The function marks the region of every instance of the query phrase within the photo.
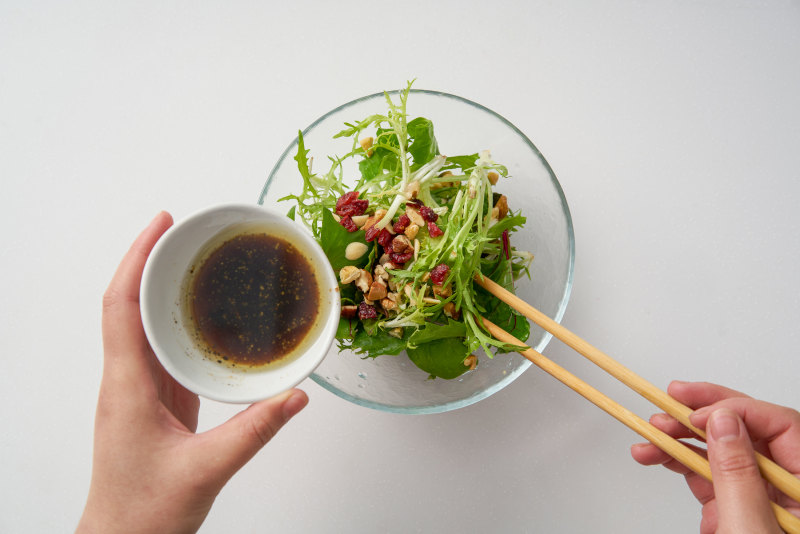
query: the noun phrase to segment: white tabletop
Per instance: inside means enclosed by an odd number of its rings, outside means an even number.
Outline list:
[[[101,369],[100,302],[105,287],[129,243],[159,209],[168,209],[177,218],[222,201],[255,201],[270,168],[300,128],[340,103],[417,79],[417,87],[454,93],[484,104],[512,121],[538,145],[562,183],[574,220],[577,250],[574,289],[563,323],[662,388],[673,378],[719,382],[773,402],[799,407],[800,255],[800,5],[796,1],[432,2],[336,2],[230,3],[6,2],[0,5],[0,173],[2,177],[4,244],[0,269],[2,373],[0,532],[69,532],[81,513],[90,477],[93,416]],[[628,449],[638,436],[534,367],[515,382],[487,400],[455,412],[425,416],[392,415],[354,406],[306,380],[311,404],[224,488],[200,532],[588,532],[696,532],[701,511],[678,475],[632,462]],[[644,417],[654,408],[555,341],[544,352]],[[200,426],[211,428],[240,408],[203,401]]]

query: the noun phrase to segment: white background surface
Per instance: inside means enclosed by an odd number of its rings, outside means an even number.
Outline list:
[[[256,200],[269,169],[299,129],[341,102],[418,79],[417,87],[455,93],[488,106],[511,120],[537,144],[559,177],[572,211],[576,236],[575,285],[564,324],[663,388],[674,378],[716,381],[778,403],[800,407],[798,242],[800,182],[800,2],[710,1],[640,2],[218,2],[0,2],[0,169],[4,236],[0,280],[1,414],[0,532],[71,532],[82,510],[90,475],[93,415],[101,370],[100,296],[129,243],[158,210],[168,209],[178,218],[216,202]],[[455,412],[430,416],[388,415],[347,403],[306,380],[311,404],[224,488],[200,532],[694,532],[699,527],[699,509],[678,475],[633,463],[627,450],[638,436],[534,367],[512,385],[485,401]],[[556,342],[545,353],[645,417],[652,408]],[[200,426],[209,429],[239,408],[203,401]]]

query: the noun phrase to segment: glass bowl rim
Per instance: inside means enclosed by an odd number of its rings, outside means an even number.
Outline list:
[[[450,99],[475,108],[496,118],[512,130],[535,154],[548,173],[551,183],[558,195],[567,225],[569,257],[567,280],[554,320],[560,323],[564,315],[572,291],[574,274],[575,250],[574,232],[571,214],[562,188],[553,170],[536,145],[516,126],[500,114],[474,101],[449,93],[432,90],[411,88],[409,93],[422,94]],[[311,379],[325,389],[346,400],[358,405],[386,412],[404,414],[426,414],[441,413],[465,407],[487,398],[510,384],[532,364],[527,360],[512,372],[507,374],[502,380],[466,398],[430,406],[397,406],[361,399],[343,391],[315,372],[311,374]],[[400,94],[400,89],[373,93],[344,103],[327,112],[301,131],[304,137],[331,116],[347,108],[363,102],[381,97]],[[298,145],[299,137],[295,137],[282,153],[270,172],[259,196],[258,204],[262,206],[277,171]],[[546,332],[535,350],[542,352],[553,336]]]

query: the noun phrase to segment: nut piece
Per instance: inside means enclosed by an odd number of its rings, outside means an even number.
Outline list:
[[[389,330],[388,334],[394,337],[398,338],[402,338],[403,334],[403,327],[396,327],[396,328]]]
[[[407,198],[414,199],[418,196],[420,189],[420,184],[419,180],[415,180],[408,183],[405,189],[405,191]]]
[[[492,185],[496,185],[497,182],[499,178],[499,174],[496,172],[491,171],[487,175],[488,179]]]
[[[377,209],[375,213],[366,220],[362,228],[365,232],[367,230],[379,222],[387,213],[385,209]]]
[[[446,298],[452,295],[452,291],[450,283],[446,286],[440,286],[434,285],[432,289],[433,294],[438,297]]]
[[[465,366],[469,367],[470,370],[474,370],[476,368],[478,361],[477,357],[473,354],[471,354],[462,362]]]
[[[364,255],[367,252],[368,248],[366,244],[356,241],[348,244],[345,250],[345,256],[347,260],[353,261],[358,259]]]
[[[406,215],[408,216],[412,223],[416,224],[419,227],[425,226],[426,222],[425,221],[418,210],[414,207],[407,205],[406,208]]]
[[[409,239],[409,238],[402,234],[394,237],[391,243],[392,251],[396,253],[404,253],[413,251],[414,249],[413,245]]]
[[[361,270],[354,266],[346,266],[341,269],[339,274],[340,280],[342,284],[348,284],[358,279],[361,274]]]
[[[404,234],[407,238],[412,239],[414,239],[418,233],[420,227],[416,224],[412,223],[404,230]]]
[[[497,220],[501,220],[507,216],[508,212],[508,207],[507,198],[505,195],[501,195],[497,202],[494,206],[498,209]]]
[[[387,295],[387,287],[386,283],[382,280],[379,279],[372,282],[369,288],[366,298],[372,301],[384,299]]]
[[[386,271],[385,268],[381,265],[376,265],[374,269],[374,273],[373,280],[381,280],[387,283],[389,279],[389,275]]]
[[[454,303],[451,301],[446,303],[443,307],[443,311],[445,315],[454,319],[457,320],[460,318],[460,312],[456,308]]]
[[[364,137],[366,138],[361,139],[359,143],[363,150],[364,149],[367,153],[367,157],[371,156],[373,151],[369,149],[373,146],[374,141],[374,137]]]
[[[359,277],[355,281],[356,287],[364,293],[368,293],[373,282],[372,275],[367,271],[359,268]]]
[[[396,301],[391,298],[392,293],[389,293],[386,298],[383,298],[380,303],[383,308],[388,312],[390,312],[397,309],[397,305]]]

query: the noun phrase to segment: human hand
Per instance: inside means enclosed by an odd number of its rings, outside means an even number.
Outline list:
[[[701,533],[781,533],[769,503],[770,499],[800,518],[800,504],[784,495],[761,478],[755,459],[754,450],[769,458],[796,476],[800,476],[800,413],[788,408],[753,399],[737,391],[717,385],[701,382],[692,383],[675,381],[670,384],[667,392],[678,401],[696,410],[690,417],[691,424],[699,428],[705,428],[707,433],[707,455],[712,472],[713,484],[690,470],[650,443],[634,445],[630,450],[634,459],[644,465],[662,465],[685,476],[688,486],[702,506]],[[694,437],[693,433],[667,414],[656,414],[649,420],[653,425],[677,439]],[[692,446],[697,452],[704,453],[702,449]]]
[[[227,480],[263,447],[287,421],[308,403],[304,391],[292,390],[252,405],[216,428],[195,435],[200,399],[173,380],[161,367],[147,341],[140,318],[139,287],[146,259],[158,239],[173,224],[170,214],[160,213],[137,239],[121,263],[103,299],[103,326],[104,364],[96,415],[92,478],[86,506],[77,532],[173,533],[195,532],[204,520],[215,498]]]

